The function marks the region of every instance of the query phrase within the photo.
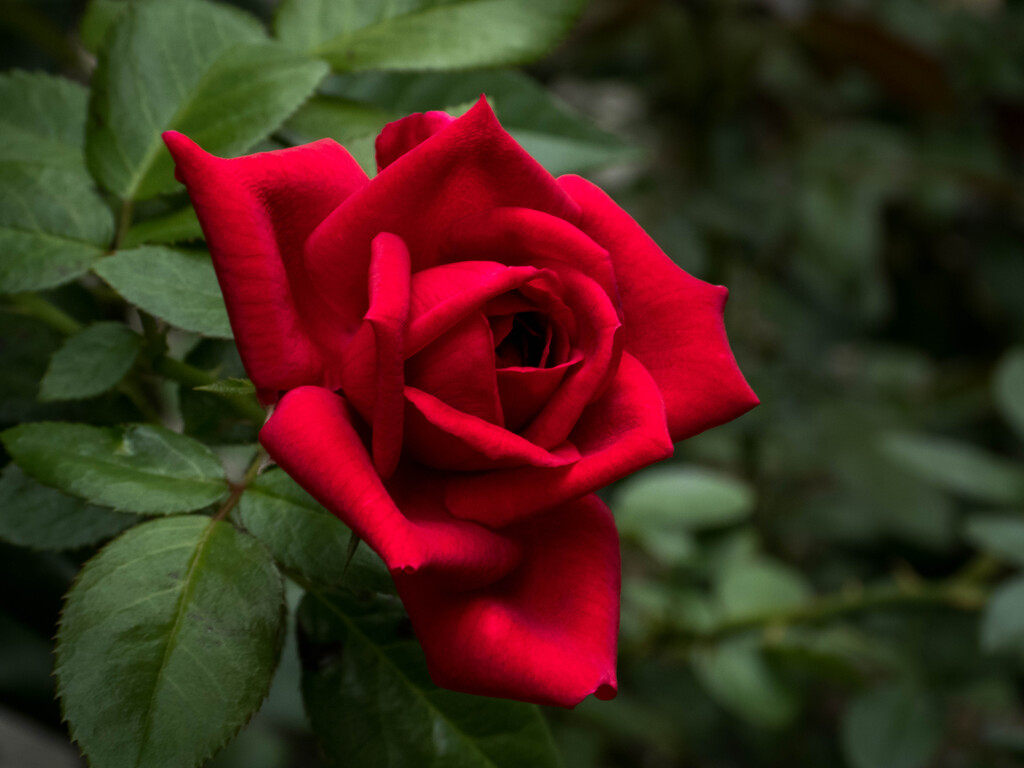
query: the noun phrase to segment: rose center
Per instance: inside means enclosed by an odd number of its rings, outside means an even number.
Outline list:
[[[509,315],[492,316],[490,322],[495,344],[495,354],[498,368],[522,367],[546,368],[549,364],[552,341],[552,330],[546,317],[537,311],[527,311]]]

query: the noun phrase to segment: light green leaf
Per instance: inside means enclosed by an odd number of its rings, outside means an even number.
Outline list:
[[[110,544],[85,566],[69,594],[58,634],[56,673],[59,692],[72,735],[94,766],[109,768],[154,768],[166,766],[196,767],[234,736],[255,712],[268,691],[282,645],[284,622],[283,582],[263,546],[226,523],[195,515],[150,522],[136,527]]]
[[[217,338],[232,338],[231,328],[223,298],[208,254],[181,251],[161,246],[145,246],[131,250],[122,251],[103,259],[94,270],[123,297],[140,308],[182,329]]]
[[[102,51],[94,78],[87,135],[87,158],[93,174],[108,189],[122,198],[143,199],[174,188],[172,161],[160,138],[164,131],[174,129],[188,134],[210,152],[222,154],[239,154],[273,131],[313,90],[327,70],[321,63],[268,42],[258,20],[235,9],[201,0],[174,0],[158,3],[135,3],[118,17]]]
[[[353,0],[286,0],[281,4],[274,30],[284,42],[323,58],[340,72],[373,69],[460,69],[525,63],[541,56],[562,39],[586,4],[586,0],[404,0],[386,3],[366,3]]]
[[[966,538],[980,549],[987,551],[1016,564],[1024,566],[1024,514],[1017,517],[1006,515],[976,514],[968,519],[966,525]]]
[[[1024,577],[1017,577],[1000,585],[992,594],[986,606],[982,617],[981,634],[982,648],[988,652],[1010,651],[1019,653],[1024,650]]]
[[[812,598],[811,589],[799,573],[777,561],[764,559],[736,563],[725,570],[716,586],[717,596],[726,616],[733,618],[782,611],[802,605]]]
[[[979,501],[1009,504],[1024,502],[1024,469],[1005,460],[991,455],[971,445],[950,440],[923,435],[898,434],[888,436],[882,447],[884,454],[938,487]]]
[[[0,76],[0,103],[5,104],[0,120],[0,250],[5,255],[0,262],[0,292],[17,292],[50,288],[80,276],[100,256],[113,235],[113,215],[97,193],[86,169],[81,149],[85,124],[86,92],[80,85],[48,75],[17,72]]]
[[[303,695],[314,732],[334,763],[351,768],[377,768],[384,765],[423,766],[457,765],[463,768],[541,768],[559,765],[557,753],[541,714],[535,706],[498,699],[470,696],[440,689],[430,681],[421,649],[405,628],[405,614],[396,598],[379,597],[371,601],[358,601],[338,595],[308,593],[299,608],[300,647],[303,651]]]
[[[1024,440],[1024,348],[1019,347],[1011,350],[1001,362],[996,372],[994,389],[996,401],[1004,417],[1016,431],[1020,437]]]
[[[366,546],[358,547],[346,571],[347,554],[351,533],[348,528],[310,496],[280,469],[274,469],[258,477],[246,490],[239,502],[242,524],[269,548],[275,558],[287,568],[318,584],[329,587],[343,585],[394,594],[395,589],[389,571],[379,557]]]
[[[132,425],[122,428],[107,428],[55,422],[36,422],[13,427],[0,434],[3,444],[16,463],[28,474],[42,483],[91,502],[123,511],[147,514],[172,514],[200,509],[223,499],[228,489],[222,465],[210,450],[192,439],[155,425]]]
[[[798,711],[798,701],[795,695],[780,682],[767,665],[755,642],[747,638],[737,638],[696,652],[693,658],[694,672],[711,697],[724,707],[756,726],[768,729],[780,729],[792,722]]]
[[[130,249],[146,244],[171,244],[202,240],[203,233],[193,206],[188,206],[172,213],[137,223],[130,227],[122,243],[123,248]]]
[[[925,691],[904,684],[877,688],[860,695],[851,702],[842,723],[841,732],[843,751],[850,768],[920,768],[926,765],[939,744],[941,733],[937,714]]]
[[[95,544],[110,538],[138,521],[138,517],[94,506],[39,484],[25,475],[19,467],[9,463],[0,476],[0,540],[16,545],[45,550],[74,549]]]
[[[62,347],[52,356],[49,368],[40,385],[40,399],[44,401],[88,398],[101,393],[115,386],[133,366],[141,346],[142,338],[124,324],[113,322],[101,322],[93,325],[66,340]]]
[[[741,481],[719,473],[694,467],[667,466],[639,473],[622,485],[612,506],[621,530],[625,533],[655,530],[699,530],[726,526],[745,519],[752,512],[755,501],[753,491]]]
[[[224,396],[247,396],[255,394],[256,390],[250,379],[234,378],[227,378],[229,379],[220,380],[207,385],[194,387],[195,390],[209,392]]]

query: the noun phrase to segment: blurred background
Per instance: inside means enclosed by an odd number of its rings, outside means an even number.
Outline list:
[[[956,768],[1024,765],[1024,581],[1015,571],[1024,561],[1024,2],[1009,0],[595,0],[568,40],[525,73],[602,130],[573,166],[606,188],[681,266],[703,279],[730,287],[727,324],[734,351],[763,405],[738,421],[677,446],[676,457],[607,491],[623,536],[624,575],[619,697],[612,703],[588,701],[573,712],[547,711],[566,766]],[[50,642],[63,593],[87,552],[39,553],[0,545],[0,766],[77,765],[62,729],[50,673]],[[81,49],[83,0],[5,0],[0,6],[0,65],[86,77],[91,57]],[[319,765],[298,694],[299,659],[289,646],[270,700],[243,736],[210,764],[254,768]],[[0,370],[0,427],[32,417],[38,379],[59,339],[42,326],[5,324],[3,350],[24,360],[16,376]],[[557,167],[566,147],[523,143]],[[274,3],[236,2],[268,19]]]

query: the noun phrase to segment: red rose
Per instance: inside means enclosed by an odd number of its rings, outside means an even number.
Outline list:
[[[347,152],[332,140],[230,160],[212,157],[179,133],[164,136],[205,231],[243,361],[264,402],[278,404],[259,437],[273,459],[375,550],[391,570],[437,684],[454,690],[572,707],[588,695],[614,697],[620,578],[617,534],[609,511],[591,492],[672,453],[672,443],[733,418],[758,403],[730,353],[721,317],[727,290],[696,280],[673,264],[632,219],[596,187],[575,175],[554,179],[505,133],[483,99],[459,120],[439,112],[413,115],[387,126],[376,141],[380,173],[370,181]]]

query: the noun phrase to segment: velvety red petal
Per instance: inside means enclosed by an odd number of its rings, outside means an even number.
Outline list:
[[[445,505],[455,517],[478,521],[493,527],[501,527],[588,494],[641,468],[672,455],[673,448],[666,426],[664,405],[656,383],[643,366],[632,356],[624,353],[613,383],[599,400],[586,408],[569,438],[580,452],[580,460],[565,467],[548,469],[527,467],[502,470],[476,475],[451,475],[448,480]]]
[[[413,489],[401,511],[376,472],[370,456],[353,423],[353,413],[343,398],[323,388],[307,386],[292,390],[282,398],[260,434],[260,440],[272,458],[308,492],[371,546],[393,572],[433,574],[445,583],[454,582],[466,588],[488,584],[512,570],[521,558],[519,543],[477,524],[453,519],[443,510],[436,485],[429,476],[410,481],[397,475],[390,482]]]
[[[412,284],[411,315],[406,348],[407,355],[412,356],[446,331],[494,299],[534,281],[542,283],[554,279],[553,273],[531,267],[511,267],[487,261],[465,261],[431,268],[414,274]]]
[[[613,265],[607,250],[569,221],[540,211],[523,208],[504,207],[483,211],[473,216],[462,219],[450,229],[443,247],[446,259],[451,261],[486,253],[489,259],[503,264],[550,268],[557,273],[562,266],[567,266],[584,274],[599,283],[617,308],[619,303],[618,290]]]
[[[581,363],[583,355],[576,353],[568,362],[549,368],[511,367],[499,369],[496,373],[496,381],[504,415],[506,429],[518,431],[535,416],[552,397],[562,383],[567,373]]]
[[[462,692],[572,708],[592,693],[603,700],[615,697],[617,684],[615,670],[619,616],[620,566],[618,539],[611,513],[595,496],[588,496],[502,531],[522,544],[523,560],[508,576],[482,589],[452,591],[428,577],[395,575],[396,584],[426,655],[431,678],[440,686]]]
[[[324,299],[343,315],[355,306],[360,318],[365,300],[363,293],[370,242],[379,231],[393,232],[410,244],[414,273],[440,263],[440,244],[449,225],[465,216],[500,206],[518,206],[539,210],[574,221],[578,214],[577,207],[557,182],[503,130],[485,100],[481,100],[475,107],[392,163],[321,223],[306,242],[305,263]]]
[[[424,113],[416,113],[386,125],[375,141],[375,147],[378,170],[382,170],[396,160],[447,126],[455,119],[444,111],[429,111]]]
[[[343,147],[328,139],[304,146],[225,160],[208,154],[181,133],[167,132],[163,137],[175,161],[179,180],[187,186],[209,246],[241,357],[248,374],[267,401],[276,400],[277,392],[303,384],[332,382],[336,332],[331,327],[335,313],[314,294],[301,262],[303,243],[310,233],[342,202],[368,181],[364,173]]]
[[[640,360],[651,373],[664,395],[672,440],[680,440],[737,417],[757,405],[758,400],[740,372],[729,346],[723,322],[723,309],[728,291],[694,278],[672,262],[633,219],[596,186],[576,176],[561,177],[560,183],[584,212],[578,226],[610,253],[615,268],[624,316],[625,349]]]
[[[517,466],[558,467],[571,463],[579,458],[578,452],[570,445],[564,444],[554,451],[544,450],[504,428],[451,407],[429,394],[412,387],[406,387],[406,396],[409,406],[406,410],[406,447],[412,457],[423,464],[432,468],[465,472]]]

